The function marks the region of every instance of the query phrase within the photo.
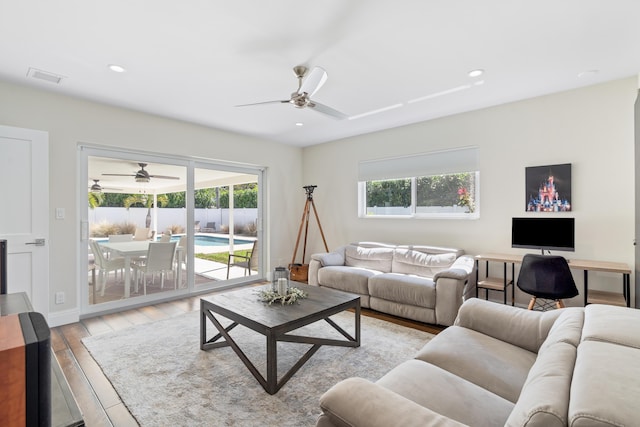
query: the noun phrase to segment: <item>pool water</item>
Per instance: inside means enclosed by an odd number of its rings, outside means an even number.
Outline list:
[[[229,246],[229,237],[206,236],[196,235],[194,238],[194,244],[198,246]],[[248,244],[252,244],[253,240],[242,239],[234,238],[234,245]],[[180,239],[180,236],[172,236],[172,241],[176,241]]]

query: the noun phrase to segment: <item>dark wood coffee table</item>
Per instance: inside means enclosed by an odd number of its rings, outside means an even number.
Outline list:
[[[306,362],[322,345],[356,347],[360,346],[360,299],[358,295],[293,282],[293,285],[303,290],[308,294],[307,298],[299,300],[300,304],[284,305],[278,303],[268,304],[260,301],[256,291],[271,286],[247,288],[219,294],[201,299],[200,338],[200,347],[202,351],[229,345],[261,385],[270,394],[275,394]],[[266,380],[228,333],[238,325],[242,325],[267,337],[266,359]],[[311,344],[313,345],[278,382],[277,361],[277,345],[278,341]],[[331,339],[296,335],[289,332],[323,319],[344,336],[347,340]],[[349,334],[328,317],[351,308],[354,309],[355,337]],[[207,337],[207,319],[216,327],[218,334],[209,339]],[[223,316],[233,322],[225,328],[215,315]]]

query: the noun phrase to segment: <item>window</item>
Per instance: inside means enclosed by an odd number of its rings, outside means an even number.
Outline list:
[[[476,147],[427,153],[410,156],[361,162],[359,166],[359,216],[364,217],[390,217],[459,218],[479,218],[479,192],[478,151]]]

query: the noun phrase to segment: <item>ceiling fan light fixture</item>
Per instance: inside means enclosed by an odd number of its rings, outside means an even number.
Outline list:
[[[141,176],[136,176],[135,179],[136,182],[143,183],[147,183],[151,180],[150,179],[149,177]]]
[[[102,188],[98,183],[99,180],[94,180],[93,179],[94,183],[90,188],[91,193],[98,194],[102,193]]]

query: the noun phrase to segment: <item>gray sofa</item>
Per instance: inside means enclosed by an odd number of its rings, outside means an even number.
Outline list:
[[[586,307],[568,308],[542,313],[475,299],[465,301],[454,324],[432,339],[413,358],[397,366],[375,383],[359,378],[346,379],[333,387],[320,398],[323,413],[318,420],[317,427],[368,426],[500,426],[631,426],[640,424],[640,311],[628,308],[592,304]]]
[[[397,246],[371,242],[360,242],[341,247],[330,253],[313,254],[310,259],[308,282],[312,285],[331,288],[360,295],[362,307],[369,308],[386,313],[427,323],[447,326],[452,324],[463,301],[463,295],[475,289],[475,265],[472,257],[464,256],[464,250],[429,246]]]

